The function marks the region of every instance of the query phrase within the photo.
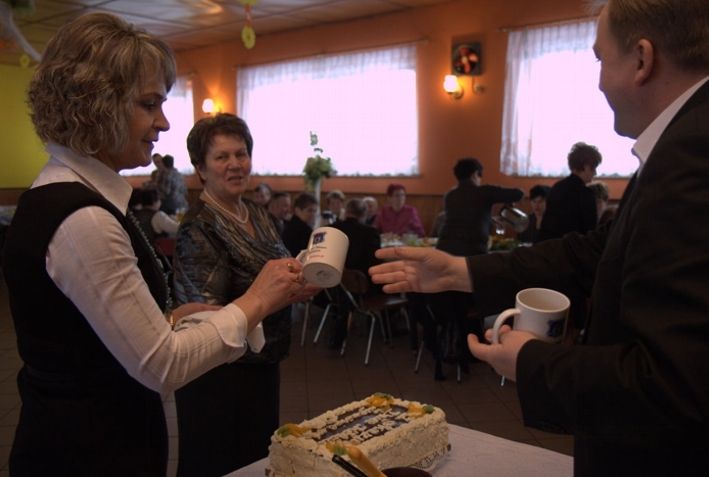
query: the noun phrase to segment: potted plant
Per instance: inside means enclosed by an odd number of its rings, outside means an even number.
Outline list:
[[[303,169],[306,190],[312,192],[318,201],[320,200],[320,194],[321,182],[323,178],[328,178],[336,174],[337,171],[334,168],[330,157],[323,156],[323,149],[318,146],[318,135],[310,130],[310,144],[313,149],[313,155],[307,158],[305,165]]]

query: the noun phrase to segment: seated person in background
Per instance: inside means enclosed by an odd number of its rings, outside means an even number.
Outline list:
[[[138,220],[143,231],[152,245],[157,238],[169,236],[174,237],[180,224],[164,212],[160,210],[161,202],[159,196],[158,191],[154,189],[146,189],[141,191],[140,195],[141,199],[141,208],[133,212]]]
[[[364,224],[374,226],[374,222],[376,218],[378,210],[378,201],[374,197],[370,196],[366,196],[362,198],[362,200],[367,208],[366,216]]]
[[[254,189],[252,196],[252,200],[257,204],[266,208],[271,199],[272,195],[272,191],[271,187],[267,184],[262,182],[257,185]]]
[[[267,206],[270,217],[280,236],[282,236],[284,230],[285,222],[291,218],[291,198],[289,194],[285,192],[274,192]]]
[[[445,222],[446,214],[444,209],[437,214],[430,232],[430,237],[439,237],[440,233]]]
[[[345,210],[344,206],[345,202],[345,194],[339,190],[331,190],[326,197],[326,209],[322,211],[321,215],[322,217],[321,224],[322,226],[331,225],[339,221],[344,220],[345,216]]]
[[[529,224],[527,228],[524,232],[519,233],[517,237],[521,242],[534,243],[537,241],[546,207],[546,199],[551,189],[549,186],[537,184],[530,189],[530,202],[531,212],[529,215]]]
[[[381,262],[375,256],[376,250],[380,248],[380,235],[376,229],[365,224],[367,209],[362,199],[353,198],[347,201],[345,209],[345,220],[337,222],[333,226],[346,234],[349,239],[349,246],[344,268],[362,271],[369,280],[368,268]],[[339,348],[346,334],[346,316],[343,312],[335,320],[335,329],[330,343],[332,347]]]
[[[593,191],[596,199],[598,222],[600,224],[612,219],[615,211],[614,208],[609,207],[609,190],[607,185],[601,181],[592,181],[586,186]]]
[[[295,258],[301,250],[307,249],[309,239],[317,219],[318,203],[315,197],[311,193],[303,192],[296,197],[293,206],[293,215],[291,219],[285,223],[282,238],[286,247]]]
[[[128,209],[134,212],[142,208],[142,203],[141,203],[143,188],[134,188],[131,193],[131,195],[128,204]]]
[[[367,209],[362,199],[355,198],[348,201],[345,209],[346,213],[345,220],[338,222],[333,226],[346,234],[349,239],[349,246],[345,266],[346,268],[359,270],[367,274],[369,267],[380,262],[374,255],[375,251],[380,248],[380,237],[378,231],[374,228],[365,224],[366,214]]]
[[[388,204],[381,209],[375,220],[375,227],[382,233],[391,233],[399,235],[410,234],[415,234],[421,237],[425,236],[425,232],[417,211],[415,207],[405,204],[406,198],[406,192],[405,187],[401,184],[392,183],[387,187]]]
[[[585,186],[595,177],[597,168],[603,158],[595,146],[580,142],[574,144],[567,157],[569,167],[571,174],[553,185],[547,198],[546,208],[543,222],[539,233],[538,242],[552,238],[559,238],[570,232],[577,232],[582,234],[594,229],[597,224],[596,202],[593,192]]]
[[[178,170],[174,168],[174,157],[166,153],[158,163],[162,164],[162,168],[158,168],[158,172],[156,177],[157,187],[161,202],[161,210],[170,215],[175,215],[178,210],[184,210],[188,207],[187,196],[187,189],[182,175]]]

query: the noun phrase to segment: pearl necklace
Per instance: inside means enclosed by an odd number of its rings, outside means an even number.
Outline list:
[[[215,198],[204,189],[202,193],[204,198],[207,199],[207,202],[216,207],[220,211],[228,216],[233,218],[238,223],[243,225],[247,223],[249,219],[249,211],[245,204],[239,200],[237,207],[244,211],[242,217],[235,212],[234,212],[221,205]]]

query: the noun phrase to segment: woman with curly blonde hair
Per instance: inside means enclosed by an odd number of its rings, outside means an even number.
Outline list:
[[[126,211],[132,188],[117,172],[150,163],[154,141],[170,127],[161,107],[175,78],[175,61],[166,44],[107,13],[86,14],[64,25],[48,45],[28,91],[33,124],[51,156],[28,192],[22,194],[6,240],[3,264],[23,367],[17,377],[22,407],[10,458],[10,473],[17,476],[56,475],[89,476],[165,476],[167,459],[167,435],[161,397],[215,367],[241,357],[249,346],[258,351],[263,340],[260,320],[307,294],[298,278],[300,264],[291,258],[268,262],[244,294],[222,307],[189,303],[172,310],[165,277],[135,218]],[[179,322],[175,333],[164,312]],[[206,315],[193,316],[194,312],[210,310]]]

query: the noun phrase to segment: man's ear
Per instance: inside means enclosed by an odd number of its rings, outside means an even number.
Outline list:
[[[639,40],[635,46],[634,52],[637,63],[635,77],[636,83],[643,84],[649,79],[652,74],[655,65],[656,53],[653,44],[645,38]]]
[[[195,170],[198,176],[202,183],[206,182],[205,181],[205,178],[203,172],[204,166],[195,166]]]

